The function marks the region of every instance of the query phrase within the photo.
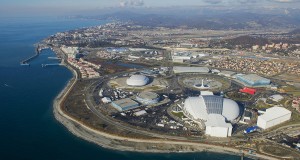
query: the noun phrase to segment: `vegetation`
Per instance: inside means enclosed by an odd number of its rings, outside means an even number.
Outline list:
[[[182,118],[186,118],[184,114],[182,113],[184,112],[179,112],[175,113],[177,112],[172,112],[173,115],[182,119]]]

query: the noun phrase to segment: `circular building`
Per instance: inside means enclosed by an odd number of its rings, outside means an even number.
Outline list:
[[[194,97],[190,97],[186,99],[184,105],[183,109],[183,113],[189,118],[197,122],[206,122],[208,119],[208,115],[211,114],[217,114],[221,115],[228,121],[232,122],[237,118],[239,117],[240,111],[238,104],[234,101],[229,99],[218,96],[210,95],[202,95],[204,96]]]
[[[140,86],[144,86],[148,84],[149,80],[149,78],[143,75],[133,75],[127,79],[126,82],[128,86],[138,86],[136,87]]]
[[[158,103],[159,99],[160,99],[159,95],[153,92],[140,92],[136,97],[137,101],[141,102],[140,103],[148,105]]]

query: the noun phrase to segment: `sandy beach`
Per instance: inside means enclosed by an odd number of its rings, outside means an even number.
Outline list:
[[[169,152],[204,152],[202,151],[210,152],[214,152],[230,154],[241,155],[242,151],[241,150],[224,146],[219,146],[208,144],[192,142],[179,141],[160,139],[150,139],[152,140],[131,138],[114,135],[91,128],[83,124],[79,121],[68,115],[61,109],[61,104],[64,99],[68,94],[74,85],[76,85],[77,73],[69,65],[64,65],[68,68],[73,72],[74,76],[65,87],[63,91],[58,95],[54,101],[53,106],[53,111],[56,119],[63,125],[72,133],[78,137],[99,145],[105,148],[122,151],[150,152],[164,153]],[[255,158],[264,159],[276,159],[269,156],[256,153]],[[244,155],[248,157],[253,157],[253,155],[249,155],[245,150]]]

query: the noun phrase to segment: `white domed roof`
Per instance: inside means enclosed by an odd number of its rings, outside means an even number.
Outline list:
[[[238,104],[234,101],[230,99],[224,98],[223,103],[223,109],[222,114],[228,121],[232,121],[238,117],[240,113],[240,110]]]
[[[126,82],[127,82],[127,85],[132,86],[142,86],[146,85],[149,81],[149,78],[143,75],[133,75],[129,78],[128,78]]]
[[[210,114],[219,114],[224,116],[228,121],[232,121],[238,117],[240,112],[238,104],[235,101],[218,96],[206,95],[204,96],[194,97],[190,97],[185,100],[184,109],[185,114],[189,114],[187,116],[193,119],[198,121],[201,120],[207,121],[209,113]]]

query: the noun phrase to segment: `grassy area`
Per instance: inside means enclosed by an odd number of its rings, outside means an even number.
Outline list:
[[[296,87],[289,85],[288,86],[282,87],[282,89],[285,93],[292,94],[295,96],[300,96],[300,89],[296,88]]]
[[[267,104],[260,100],[259,100],[255,106],[255,108],[259,109],[263,109],[272,107],[272,105]]]
[[[243,93],[235,92],[237,91],[231,91],[233,92],[228,92],[224,95],[227,97],[234,100],[239,101],[245,101],[251,99],[252,95],[247,94]]]
[[[182,118],[186,118],[183,113],[184,112],[177,112],[179,113],[173,112],[172,113],[173,115],[182,119]]]
[[[260,146],[260,150],[268,154],[269,154],[280,157],[299,157],[300,154],[295,151],[291,150],[291,149],[276,145],[271,145],[267,144],[269,145],[262,145]]]

